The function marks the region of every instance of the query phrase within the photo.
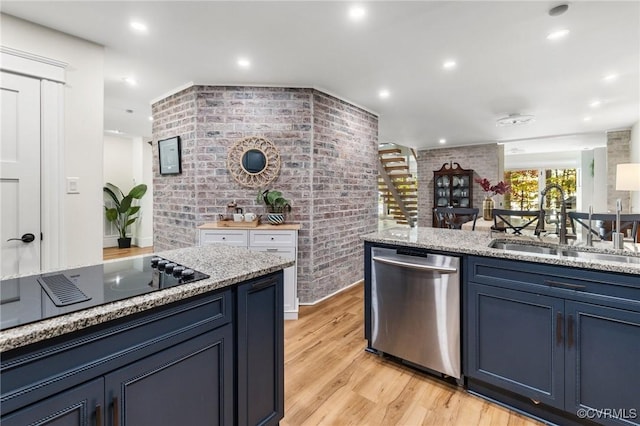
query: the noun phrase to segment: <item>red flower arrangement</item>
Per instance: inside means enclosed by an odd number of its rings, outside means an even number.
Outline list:
[[[485,193],[489,194],[490,193],[489,197],[498,194],[503,195],[509,192],[511,188],[511,186],[507,184],[503,181],[498,182],[496,185],[492,185],[488,179],[484,178],[477,178],[473,180],[480,185]]]

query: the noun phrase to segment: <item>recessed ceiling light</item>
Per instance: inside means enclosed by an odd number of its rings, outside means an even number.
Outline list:
[[[456,68],[457,64],[454,60],[448,60],[443,63],[443,68],[446,69],[452,69]]]
[[[147,27],[144,23],[137,21],[131,21],[130,23],[130,27],[137,32],[142,33],[143,33],[147,32],[148,28]]]
[[[592,117],[588,116],[587,116],[583,118],[583,121],[588,122],[592,120]]]
[[[122,131],[115,129],[109,129],[111,130],[106,130],[106,132],[114,134],[121,134],[122,132]]]
[[[593,100],[589,105],[590,107],[595,108],[599,107],[601,105],[601,101],[599,100]]]
[[[150,116],[148,117],[149,121],[153,121],[153,116]]]
[[[133,86],[137,85],[137,81],[132,77],[127,77],[123,78],[123,81],[132,86]]]
[[[364,7],[357,5],[356,6],[352,6],[349,10],[349,15],[350,19],[354,21],[358,21],[362,20],[365,16],[366,15],[366,11]]]
[[[552,40],[557,40],[563,38],[568,35],[570,31],[567,29],[562,29],[548,34],[547,39]]]
[[[250,67],[251,63],[247,58],[239,58],[237,62],[238,66],[245,69]]]
[[[390,94],[389,90],[384,89],[379,91],[379,97],[383,99],[389,98]]]
[[[566,4],[562,4],[551,8],[548,12],[550,16],[558,16],[566,12],[567,11],[569,6]]]
[[[440,140],[439,138],[439,142],[440,144],[444,144],[446,143],[446,139],[442,138]]]
[[[606,82],[611,82],[617,79],[618,77],[618,75],[614,73],[606,75],[603,79]]]

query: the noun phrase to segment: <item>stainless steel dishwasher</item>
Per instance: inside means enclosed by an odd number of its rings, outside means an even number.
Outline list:
[[[460,259],[456,257],[433,254],[418,256],[400,250],[372,247],[372,266],[371,341],[372,349],[401,358],[412,363],[458,379],[461,375],[460,329],[460,277],[459,273]]]

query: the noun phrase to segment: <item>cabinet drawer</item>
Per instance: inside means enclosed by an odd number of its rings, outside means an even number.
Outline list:
[[[250,249],[254,251],[273,253],[282,257],[295,260],[295,248],[289,247],[272,247],[274,248],[266,247],[251,247]]]
[[[247,231],[243,230],[216,231],[200,231],[200,245],[217,244],[225,244],[234,246],[247,247]]]
[[[295,247],[297,242],[296,239],[296,231],[283,231],[261,230],[252,230],[250,233],[250,248],[257,246],[269,246],[267,247],[286,246]]]

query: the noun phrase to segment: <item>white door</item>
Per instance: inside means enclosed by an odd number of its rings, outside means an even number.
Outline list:
[[[0,75],[0,201],[1,209],[0,232],[0,276],[5,276],[40,271],[40,155],[40,80],[3,72]]]

